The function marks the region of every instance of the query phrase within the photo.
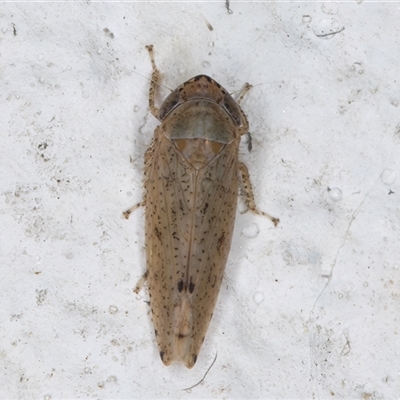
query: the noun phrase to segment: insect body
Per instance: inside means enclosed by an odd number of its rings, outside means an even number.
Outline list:
[[[228,92],[207,75],[199,75],[182,84],[165,99],[160,109],[155,107],[154,98],[162,77],[155,64],[152,46],[147,46],[152,61],[153,73],[149,96],[150,111],[161,123],[156,129],[152,143],[145,155],[144,199],[141,204],[145,206],[145,230],[147,270],[145,276],[148,281],[152,318],[161,359],[166,366],[180,360],[188,369],[194,366],[208,328],[218,296],[231,243],[239,190],[244,194],[248,209],[267,216],[276,224],[280,221],[256,209],[246,166],[238,160],[240,137],[248,132],[247,118],[238,104],[250,87],[246,86],[243,94],[236,103]],[[129,216],[132,209],[126,212],[125,217]]]

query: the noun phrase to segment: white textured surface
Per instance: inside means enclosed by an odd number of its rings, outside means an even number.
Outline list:
[[[0,397],[46,399],[86,397],[111,399],[134,398],[325,398],[396,399],[400,393],[400,257],[399,244],[400,212],[400,107],[399,73],[400,53],[400,4],[355,2],[347,3],[231,3],[233,14],[228,14],[223,3],[2,3],[0,10],[0,118],[1,122],[0,253]],[[137,212],[126,222],[120,212],[141,199],[141,171],[143,156],[157,122],[148,114],[147,95],[151,68],[144,45],[154,43],[158,66],[166,75],[165,84],[171,88],[199,73],[207,73],[231,91],[239,90],[247,80],[255,86],[243,103],[253,135],[253,153],[242,155],[249,167],[259,207],[282,219],[277,229],[267,220],[250,214],[238,215],[230,259],[215,314],[196,367],[190,371],[179,365],[165,368],[159,360],[148,310],[146,290],[137,297],[131,290],[145,269],[142,211]],[[181,390],[199,382],[218,351],[218,358],[203,383],[187,392]],[[326,36],[331,28],[341,32]],[[203,17],[214,27],[210,32]]]

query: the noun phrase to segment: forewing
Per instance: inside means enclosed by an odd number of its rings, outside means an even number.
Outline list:
[[[162,133],[161,128],[157,128],[154,146],[147,157],[145,181],[146,197],[146,246],[148,279],[152,317],[161,358],[166,366],[175,360],[181,360],[189,369],[194,365],[209,325],[218,295],[229,251],[235,218],[238,188],[236,143],[227,146],[216,159],[205,168],[198,171],[190,167],[173,144]]]
[[[150,304],[155,333],[162,361],[166,365],[177,359],[174,340],[175,332],[175,319],[177,300],[177,277],[181,272],[181,264],[177,258],[177,245],[176,241],[178,237],[176,191],[175,171],[177,167],[177,158],[170,159],[168,147],[172,145],[163,134],[159,126],[155,133],[155,139],[150,151],[146,155],[145,178],[145,191],[146,195],[145,206],[145,227],[147,278],[149,288]],[[185,218],[185,211],[181,214],[181,218]]]
[[[187,280],[187,289],[186,293],[191,309],[189,320],[187,324],[190,328],[190,332],[180,340],[179,345],[180,357],[188,368],[193,367],[205,337],[215,306],[218,296],[230,248],[235,219],[238,193],[237,158],[236,142],[225,148],[216,159],[198,174],[196,184],[196,205],[193,217],[193,228],[192,239],[190,243],[190,261],[186,276]]]

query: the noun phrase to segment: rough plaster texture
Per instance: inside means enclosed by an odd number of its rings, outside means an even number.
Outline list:
[[[0,4],[0,116],[1,126],[0,169],[0,397],[29,399],[94,398],[115,399],[140,398],[398,399],[400,394],[399,286],[400,172],[400,100],[399,79],[400,47],[400,8],[398,3],[360,2],[232,2],[230,15],[222,2],[172,3],[98,2],[17,2]],[[122,211],[140,200],[143,156],[157,122],[148,112],[147,97],[151,68],[144,45],[154,43],[159,68],[165,73],[165,85],[171,88],[199,73],[207,73],[233,93],[247,81],[255,85],[243,103],[253,135],[253,151],[242,150],[241,158],[249,165],[258,206],[281,219],[279,227],[273,228],[269,220],[249,214],[238,215],[231,252],[217,308],[196,367],[189,371],[179,364],[164,368],[157,353],[145,290],[137,296],[131,290],[145,269],[142,211],[137,211],[128,222],[121,217]],[[202,383],[189,391],[182,391],[201,379],[217,353],[217,360]]]

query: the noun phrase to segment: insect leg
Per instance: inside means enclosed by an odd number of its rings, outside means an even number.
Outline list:
[[[147,280],[148,272],[147,270],[142,277],[138,281],[134,290],[134,291],[137,295],[143,286],[145,284],[143,283]]]
[[[240,134],[242,135],[246,134],[249,135],[249,143],[250,143],[249,147],[249,151],[251,151],[251,137],[249,131],[248,133],[249,125],[247,118],[245,114],[242,110],[240,110],[243,123]],[[252,87],[252,85],[248,83],[245,83],[244,87],[242,88],[239,96],[237,100],[237,104],[240,104],[241,102]]]
[[[247,167],[243,162],[239,162],[239,169],[241,174],[242,180],[242,184],[241,188],[244,199],[247,206],[251,211],[257,214],[265,216],[273,222],[276,227],[279,222],[279,219],[272,216],[262,211],[258,210],[255,203],[254,196],[250,179],[250,176]]]
[[[147,45],[146,48],[148,50],[152,66],[152,74],[150,87],[149,92],[149,107],[152,114],[155,118],[159,119],[159,108],[155,107],[155,98],[160,84],[163,78],[163,74],[157,69],[155,62],[154,56],[153,45]]]
[[[146,176],[146,172],[151,164],[151,160],[153,156],[154,150],[154,144],[153,141],[147,150],[146,149],[145,158],[145,169],[144,167],[145,174],[145,178]],[[142,201],[123,212],[123,216],[127,219],[129,219],[131,213],[140,207],[145,207],[146,205],[146,191],[143,196],[143,197]]]
[[[127,210],[123,212],[123,216],[127,219],[129,219],[131,213],[136,210],[136,209],[140,207],[145,206],[145,201],[143,201],[135,205]]]
[[[241,93],[237,100],[237,103],[240,104],[241,102],[252,87],[252,85],[246,82],[242,90],[241,89]]]

